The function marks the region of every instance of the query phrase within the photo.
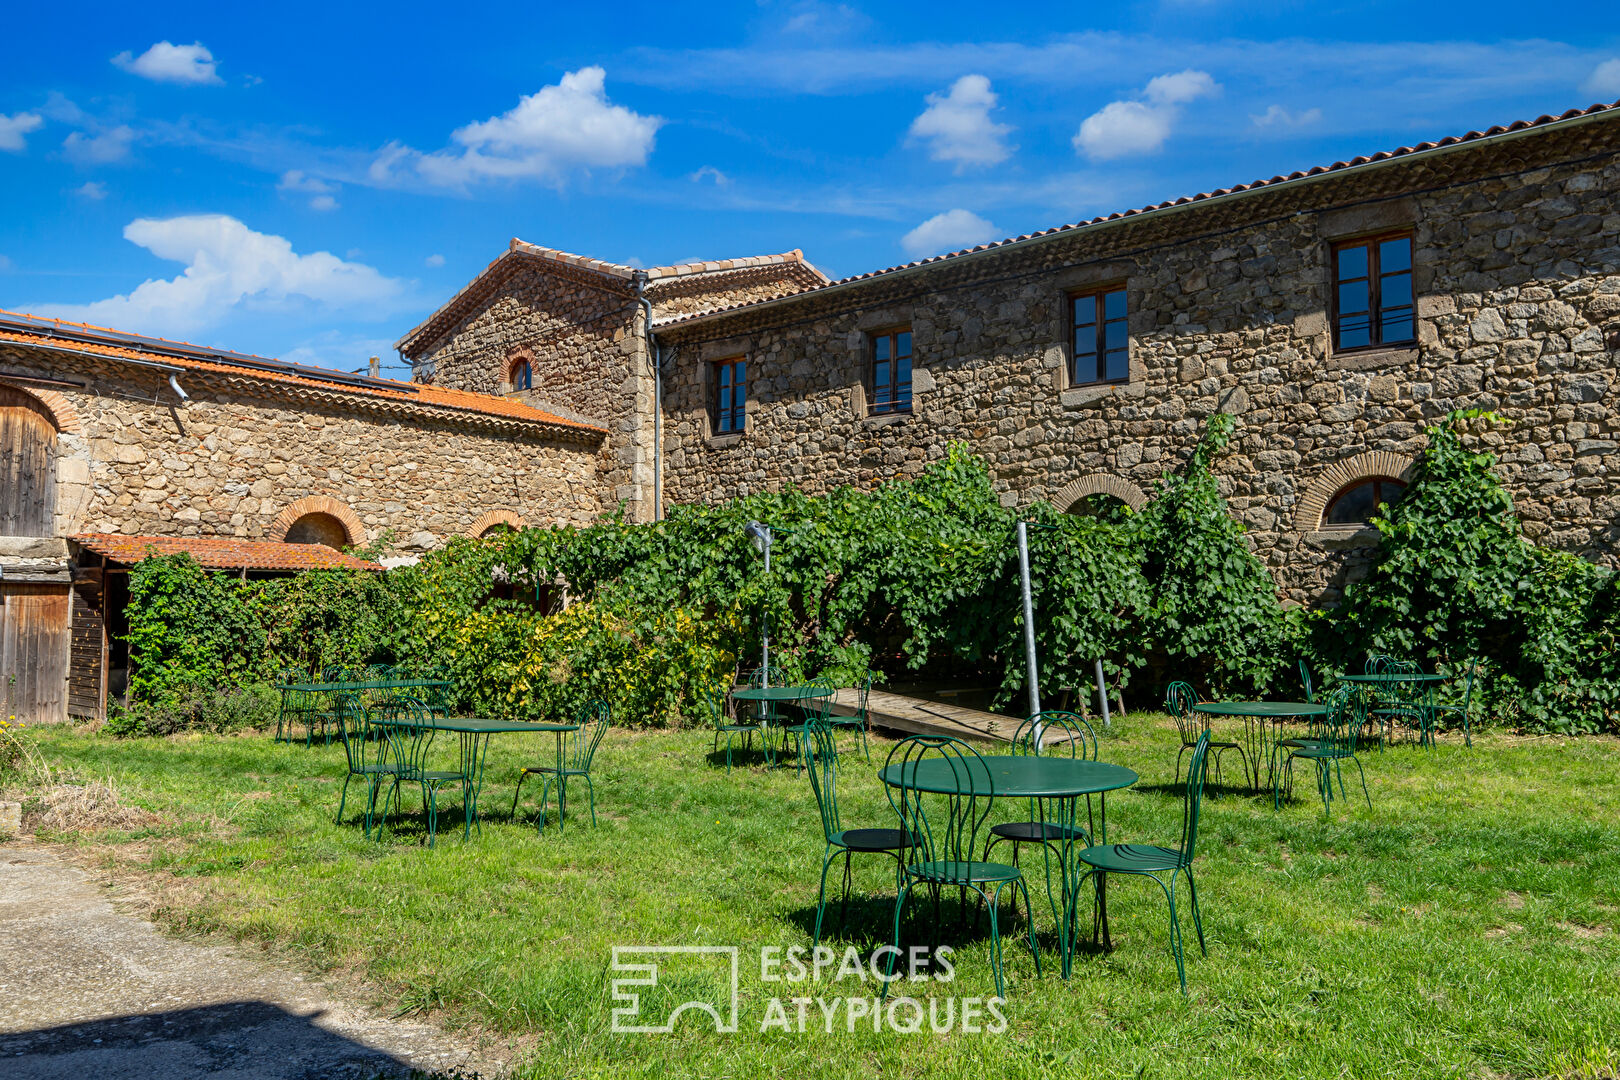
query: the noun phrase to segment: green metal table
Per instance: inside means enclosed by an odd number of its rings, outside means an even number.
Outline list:
[[[538,733],[555,733],[557,766],[561,771],[563,754],[563,734],[580,729],[579,723],[544,723],[461,717],[457,718],[432,718],[424,722],[411,719],[382,719],[374,721],[375,726],[412,729],[414,738],[419,740],[429,733],[448,732],[458,735],[460,747],[460,772],[463,779],[464,803],[464,839],[469,838],[474,825],[481,827],[478,817],[478,800],[481,789],[489,739],[493,734]],[[559,819],[564,811],[563,796],[559,791]]]
[[[1244,750],[1247,776],[1254,791],[1262,792],[1272,785],[1273,753],[1283,721],[1325,716],[1326,708],[1322,703],[1254,701],[1234,701],[1230,702],[1200,702],[1193,706],[1194,711],[1210,716],[1243,718],[1244,728],[1240,745]],[[1262,782],[1262,757],[1264,761],[1264,782]]]
[[[734,689],[731,695],[734,701],[761,702],[776,704],[797,704],[806,698],[814,695],[823,688],[807,684],[799,684],[779,687],[765,687]],[[768,761],[774,766],[775,758],[768,739],[764,739]],[[783,728],[782,741],[782,748],[785,753],[787,738],[784,725],[767,724],[764,726]]]
[[[1025,798],[1042,803],[1042,818],[1058,825],[1075,826],[1079,797],[1099,795],[1100,809],[1094,843],[1106,844],[1106,793],[1131,787],[1140,779],[1134,770],[1109,763],[1072,758],[994,755],[968,761],[972,791],[996,798]],[[936,758],[919,762],[902,775],[903,765],[889,765],[878,772],[883,784],[935,794],[953,794],[964,790],[962,781],[948,760]],[[1066,889],[1070,905],[1058,925],[1063,976],[1069,977],[1073,953],[1069,927],[1074,912],[1076,886]],[[1104,949],[1111,949],[1106,906],[1106,874],[1097,874],[1098,908],[1094,936],[1099,936]],[[1073,839],[1063,841],[1060,874],[1071,874]],[[1049,894],[1051,889],[1050,849],[1042,843]],[[1049,804],[1059,811],[1055,818],[1044,814],[1044,804]]]
[[[1342,676],[1341,681],[1371,687],[1376,698],[1382,703],[1388,701],[1394,688],[1410,688],[1411,692],[1395,711],[1403,713],[1408,707],[1418,720],[1420,746],[1433,746],[1433,720],[1438,711],[1435,702],[1435,693],[1439,685],[1450,680],[1449,675],[1414,673],[1380,673]],[[1394,712],[1384,712],[1386,742],[1389,718]],[[1391,709],[1390,705],[1382,704],[1382,708]],[[1471,736],[1466,740],[1471,745]]]
[[[281,693],[281,706],[275,740],[293,741],[293,730],[300,719],[306,724],[306,748],[312,744],[315,727],[318,721],[322,727],[324,741],[329,744],[332,738],[325,725],[332,712],[330,698],[332,694],[341,692],[362,693],[370,691],[409,690],[431,690],[448,691],[452,684],[449,680],[428,678],[405,678],[384,680],[276,684],[275,689]]]

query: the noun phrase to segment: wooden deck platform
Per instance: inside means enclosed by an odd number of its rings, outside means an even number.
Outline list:
[[[874,689],[869,695],[868,708],[872,724],[901,734],[944,735],[967,740],[1010,743],[1020,722],[1018,718],[898,695]],[[831,710],[837,715],[854,715],[858,710],[859,692],[854,689],[839,689]]]

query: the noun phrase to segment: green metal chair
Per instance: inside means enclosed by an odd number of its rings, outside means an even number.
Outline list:
[[[1302,682],[1306,703],[1314,703],[1315,699],[1312,678],[1306,662],[1303,658],[1298,661],[1298,667]]]
[[[1018,895],[1022,894],[1029,920],[1029,942],[1039,974],[1040,958],[1027,886],[1017,866],[974,860],[979,848],[978,838],[994,799],[994,779],[977,751],[962,741],[946,737],[912,736],[896,744],[887,757],[885,771],[893,769],[901,778],[901,786],[887,785],[887,795],[899,818],[901,832],[912,841],[904,850],[903,884],[895,907],[895,947],[889,958],[889,976],[881,995],[886,998],[899,952],[900,924],[905,904],[914,888],[924,887],[933,899],[936,933],[939,925],[941,889],[951,887],[961,890],[965,917],[966,891],[971,890],[988,909],[991,934],[991,954],[998,996],[1005,997],[999,928],[999,904],[1002,892],[1012,887],[1015,914]],[[953,791],[936,795],[919,791],[910,780],[929,761],[941,761],[955,779]]]
[[[784,717],[779,728],[782,740],[782,753],[786,753],[789,739],[793,741],[795,748],[796,771],[806,765],[807,725],[815,720],[832,726],[831,705],[836,693],[836,685],[829,676],[819,675],[809,681],[807,690],[794,702],[794,706],[801,716],[798,722],[792,722],[791,718]]]
[[[1429,742],[1429,726],[1428,689],[1419,683],[1392,682],[1380,686],[1365,696],[1375,704],[1365,715],[1364,726],[1372,728],[1377,737],[1380,748],[1390,742],[1395,721],[1405,721],[1418,729],[1420,745]],[[1378,674],[1422,674],[1421,666],[1416,661],[1405,661],[1384,657]]]
[[[1176,875],[1186,874],[1190,904],[1201,952],[1208,956],[1192,871],[1201,803],[1210,743],[1209,732],[1204,732],[1194,746],[1184,791],[1182,832],[1179,845],[1173,848],[1150,845],[1108,844],[1090,847],[1078,854],[1078,863],[1088,868],[1078,878],[1070,894],[1070,922],[1082,886],[1088,878],[1098,874],[1150,877],[1160,885],[1169,904],[1171,928],[1171,946],[1183,993],[1186,987],[1182,940],[1176,901]]]
[[[732,765],[731,751],[733,743],[740,735],[743,739],[745,748],[749,748],[754,735],[759,734],[763,743],[768,737],[760,723],[752,721],[739,721],[730,708],[730,692],[728,686],[722,684],[709,694],[700,699],[700,707],[710,719],[715,729],[714,752],[719,753],[719,739],[723,733],[726,738],[726,770],[729,775]]]
[[[345,750],[347,769],[335,822],[341,824],[346,803],[347,788],[354,777],[361,777],[369,787],[363,830],[365,836],[369,838],[375,810],[376,796],[382,783],[393,778],[400,769],[387,752],[388,742],[373,730],[369,713],[358,694],[342,693],[337,696],[335,711],[338,733]]]
[[[471,835],[472,822],[469,810],[472,778],[458,770],[433,769],[432,750],[437,734],[430,711],[424,703],[413,696],[400,694],[388,699],[377,710],[381,715],[377,725],[383,729],[394,776],[393,793],[398,810],[399,789],[405,784],[416,784],[420,788],[427,819],[429,846],[435,847],[438,815],[437,795],[443,788],[458,785],[462,788],[465,838]]]
[[[1209,717],[1195,711],[1193,707],[1201,700],[1196,691],[1189,683],[1178,681],[1167,686],[1165,707],[1176,721],[1182,744],[1177,757],[1175,783],[1180,781],[1182,756],[1197,746],[1202,735],[1210,731]],[[1225,740],[1209,744],[1215,752],[1214,769],[1217,780],[1221,777],[1220,761],[1225,751],[1236,750],[1247,766],[1246,754],[1241,744]]]
[[[1071,850],[1076,842],[1087,848],[1092,845],[1094,824],[1091,799],[1087,796],[1087,825],[1053,820],[1047,810],[1048,800],[1028,799],[1030,819],[995,825],[990,828],[983,855],[987,862],[994,847],[1001,842],[1013,843],[1013,865],[1019,866],[1019,846],[1028,843],[1042,844],[1058,865],[1063,912],[1067,912],[1068,859],[1064,848]],[[1025,719],[1014,733],[1012,744],[1015,754],[1030,756],[1058,756],[1082,760],[1098,760],[1098,747],[1094,731],[1086,720],[1073,712],[1046,709]],[[1047,891],[1055,922],[1062,918],[1050,887],[1052,858],[1046,861]],[[1051,800],[1059,805],[1073,800]]]
[[[778,666],[755,668],[746,675],[746,683],[749,689],[786,686],[786,682],[782,671]],[[753,711],[754,718],[763,724],[776,724],[785,719],[785,715],[775,703],[767,701],[756,702]]]
[[[868,701],[874,678],[869,672],[862,684],[856,688],[858,693],[857,711],[851,715],[835,715],[828,711],[826,720],[832,728],[852,730],[858,733],[866,760],[870,762],[870,751],[867,736],[869,726]]]
[[[1465,746],[1471,746],[1470,712],[1471,699],[1480,663],[1476,658],[1469,662],[1465,678],[1465,691],[1460,705],[1443,702],[1437,704],[1434,709],[1433,724],[1437,725],[1440,719],[1454,713],[1461,718],[1465,734]],[[1455,677],[1455,667],[1452,667],[1452,676]]]
[[[1280,809],[1282,788],[1286,777],[1291,787],[1291,770],[1295,760],[1310,761],[1316,769],[1318,791],[1322,798],[1325,813],[1330,813],[1333,777],[1338,777],[1341,797],[1347,794],[1343,779],[1342,762],[1349,759],[1356,765],[1369,809],[1371,805],[1364,772],[1356,754],[1359,734],[1367,717],[1366,702],[1369,694],[1352,684],[1343,684],[1332,690],[1324,701],[1326,715],[1313,720],[1311,737],[1305,745],[1292,749],[1274,779],[1274,808]]]
[[[813,945],[819,945],[826,902],[826,883],[828,870],[841,854],[844,858],[843,888],[840,909],[840,927],[845,924],[848,900],[851,889],[851,863],[853,854],[879,854],[894,858],[896,865],[896,888],[898,893],[903,876],[904,864],[903,852],[910,842],[903,830],[887,828],[845,829],[842,824],[837,797],[838,755],[832,726],[818,720],[811,720],[807,726],[807,771],[820,814],[826,846],[824,851]]]
[[[544,828],[548,795],[553,785],[557,787],[559,803],[559,831],[563,830],[566,811],[566,791],[570,778],[582,779],[587,787],[592,826],[597,824],[594,808],[594,786],[590,774],[595,752],[610,724],[610,709],[606,702],[593,699],[584,704],[576,715],[577,729],[562,734],[563,743],[560,768],[556,764],[529,766],[521,769],[514,798],[512,815],[515,819],[522,784],[531,774],[544,777],[537,821],[537,833]]]

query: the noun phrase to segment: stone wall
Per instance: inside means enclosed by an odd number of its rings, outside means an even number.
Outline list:
[[[660,340],[681,345],[679,371],[666,382],[666,501],[713,501],[791,482],[811,491],[913,475],[958,438],[988,459],[1007,505],[1100,489],[1098,477],[1144,491],[1192,450],[1203,418],[1219,408],[1240,418],[1234,444],[1217,465],[1224,491],[1288,598],[1303,602],[1334,599],[1367,554],[1368,531],[1320,529],[1321,507],[1357,462],[1387,474],[1422,450],[1424,427],[1456,408],[1494,408],[1515,423],[1485,433],[1534,539],[1613,562],[1620,500],[1620,423],[1611,400],[1620,350],[1620,157],[1620,124],[1610,123],[1322,180],[1154,218],[1150,215],[971,260],[946,260],[910,275],[660,330]],[[1413,229],[1420,339],[1415,347],[1334,354],[1326,314],[1330,241],[1397,227]],[[1120,387],[1069,387],[1066,295],[1072,289],[1123,283],[1130,302],[1131,380]],[[866,333],[902,323],[914,331],[914,410],[910,416],[865,416]],[[709,431],[709,360],[741,353],[751,363],[748,431],[718,439]]]
[[[602,513],[597,446],[559,441],[537,431],[499,430],[454,416],[405,422],[334,403],[247,392],[239,383],[190,373],[180,376],[193,399],[188,408],[172,410],[163,403],[173,398],[157,375],[114,363],[8,347],[0,350],[6,370],[87,381],[94,392],[58,388],[57,393],[74,411],[79,431],[58,435],[59,534],[94,532],[188,536],[205,534],[273,540],[278,516],[295,504],[332,499],[352,513],[369,540],[389,528],[406,551],[437,547],[454,535],[469,533],[490,515],[514,514],[530,525],[587,524]]]

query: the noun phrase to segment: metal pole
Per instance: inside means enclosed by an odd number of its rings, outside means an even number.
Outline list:
[[[768,525],[765,529],[764,558],[764,568],[767,579],[767,591],[765,595],[762,617],[762,672],[763,686],[770,687],[769,671],[769,594],[770,556],[772,535]]]
[[[1095,673],[1098,686],[1098,691],[1100,702],[1100,708],[1105,729],[1111,727],[1111,723],[1106,684],[1102,660],[1098,657],[1095,661]]]
[[[1030,716],[1034,716],[1042,710],[1038,682],[1036,648],[1030,578],[1027,522],[1021,520],[1017,524],[1017,539],[1020,567]],[[1037,724],[1035,743],[1039,746],[1041,733]]]

